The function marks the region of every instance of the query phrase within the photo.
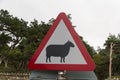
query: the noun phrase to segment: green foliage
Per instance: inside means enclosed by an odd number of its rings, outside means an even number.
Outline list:
[[[2,46],[2,48],[0,50],[0,54],[3,59],[5,59],[9,57],[9,54],[8,54],[10,50],[8,46],[6,45]]]
[[[109,58],[99,54],[95,54],[93,57],[94,61],[95,61],[96,67],[95,71],[97,76],[99,80],[104,80],[108,75],[108,68],[109,64],[108,66],[109,61],[108,63]]]
[[[18,19],[18,18],[11,15],[9,13],[7,10],[0,10],[0,59],[4,61],[8,61],[9,66],[14,68],[16,71],[21,70],[27,70],[27,65],[28,61],[33,53],[34,53],[36,49],[42,40],[44,36],[47,32],[49,28],[49,24],[43,23],[45,22],[41,21],[40,25],[37,20],[32,21],[29,26],[27,23],[27,22],[22,19]]]
[[[1,33],[0,36],[0,40],[1,38],[0,43],[0,48],[1,50],[3,46],[4,47],[7,43],[8,44],[11,39],[11,37],[10,37],[4,33]]]

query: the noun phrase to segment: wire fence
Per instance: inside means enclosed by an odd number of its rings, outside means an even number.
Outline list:
[[[30,73],[0,73],[0,80],[29,80],[29,77]]]

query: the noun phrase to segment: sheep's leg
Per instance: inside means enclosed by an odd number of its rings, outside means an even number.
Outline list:
[[[49,62],[51,62],[51,58],[49,57],[47,57],[46,60],[47,63],[49,58]]]
[[[64,56],[63,61],[65,64],[65,58]]]
[[[51,57],[49,57],[49,62],[51,62]]]
[[[48,62],[48,57],[46,57],[46,62]]]
[[[62,63],[62,56],[60,62]]]
[[[63,61],[65,64],[65,57],[61,57],[61,62],[60,60],[61,64]]]

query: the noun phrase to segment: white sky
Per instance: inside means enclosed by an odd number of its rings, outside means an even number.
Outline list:
[[[76,27],[76,31],[77,31],[79,35],[83,36],[84,40],[86,41],[92,46],[93,46],[96,50],[98,46],[103,47],[103,45],[105,42],[105,41],[109,35],[109,33],[117,35],[120,33],[120,0],[0,0],[0,9],[5,9],[9,11],[11,15],[16,16],[23,19],[27,21],[33,21],[33,19],[37,19],[38,21],[42,21],[47,22],[52,18],[56,18],[60,12],[64,12],[67,14],[71,14],[73,26],[74,24]]]

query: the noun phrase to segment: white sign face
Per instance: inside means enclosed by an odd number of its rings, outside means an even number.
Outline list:
[[[64,22],[65,21],[61,20],[52,34],[50,38],[44,47],[40,54],[37,58],[35,62],[35,64],[87,64],[87,63],[78,47],[74,41]],[[51,62],[49,62],[49,58],[47,62],[46,61],[47,55],[46,57],[47,53],[46,48],[51,45],[59,45],[57,46],[61,45],[61,46],[63,45],[64,46],[68,41],[72,43],[74,46],[75,47],[69,47],[68,55],[65,56],[65,58],[64,62],[61,62],[61,57],[59,56],[52,56],[51,54],[50,60],[51,58]],[[62,54],[61,52],[60,54]]]

